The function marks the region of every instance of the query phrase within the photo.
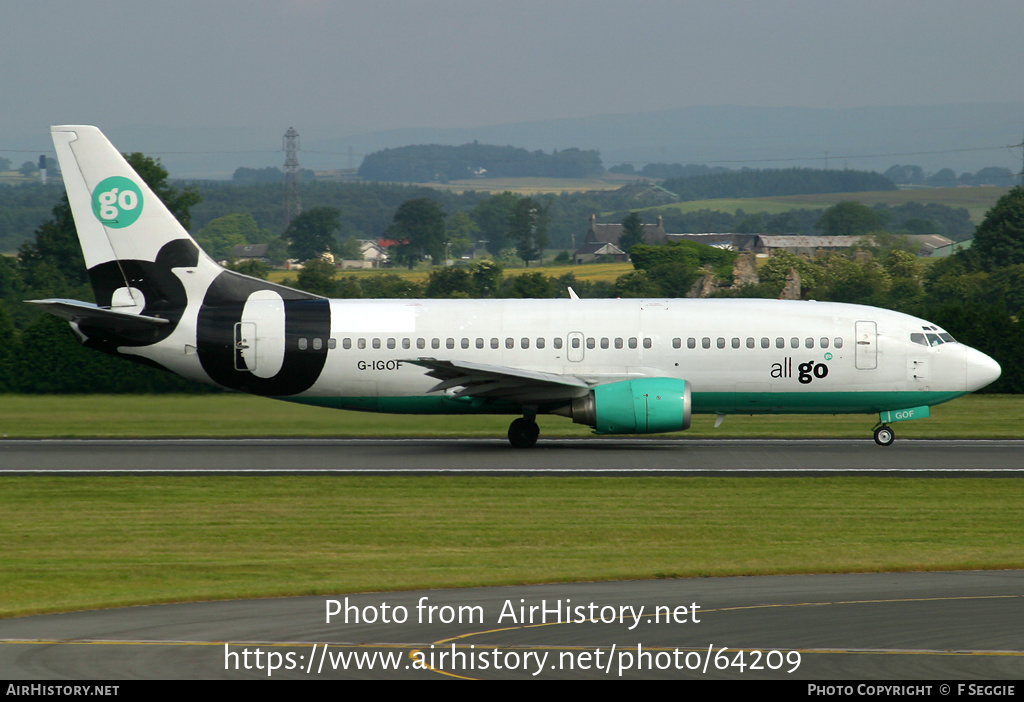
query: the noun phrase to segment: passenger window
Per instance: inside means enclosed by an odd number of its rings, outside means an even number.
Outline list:
[[[825,349],[829,348],[829,340],[827,337],[823,337],[819,340],[821,348]]]
[[[643,341],[643,348],[648,349],[652,348],[652,339],[650,338],[644,338]]]
[[[446,339],[446,348],[449,349],[454,349],[455,347],[455,339],[450,337]]]
[[[796,349],[800,348],[800,340],[795,337],[791,337],[790,342],[791,348]]]
[[[440,347],[440,339],[438,338],[432,338],[431,341],[431,348],[434,349],[439,349]]]
[[[760,342],[761,348],[766,349],[770,348],[770,339],[766,337],[762,337]]]
[[[381,340],[378,338],[373,338],[372,341],[372,347],[375,349],[380,349],[381,347]]]
[[[536,339],[536,348],[541,349],[545,348],[546,343],[544,338],[542,337]]]
[[[530,347],[530,342],[529,338],[522,338],[521,341],[521,348],[524,349],[529,349]]]
[[[386,345],[388,349],[395,349],[396,347],[396,340],[393,338],[388,338],[386,342]]]
[[[493,349],[498,349],[500,343],[498,338],[491,338],[490,341],[490,348]]]
[[[695,349],[696,347],[696,339],[692,337],[691,337],[687,339],[687,348],[690,349]]]
[[[410,349],[411,345],[411,340],[408,338],[403,338],[402,341],[402,348],[405,349]]]
[[[586,347],[589,349],[594,349],[596,344],[595,339],[592,337],[587,337],[586,342]]]
[[[358,349],[362,350],[366,348],[366,342],[365,338],[359,338],[357,341],[357,345]]]
[[[555,349],[561,349],[563,345],[563,341],[561,337],[557,337],[553,339],[553,345]]]
[[[470,340],[467,338],[462,338],[460,344],[461,348],[464,349],[468,349],[470,346]]]
[[[805,348],[809,349],[813,349],[814,347],[814,339],[812,338],[806,338],[805,341]]]
[[[635,337],[630,337],[627,342],[628,348],[632,349],[636,349],[637,347],[637,338]]]
[[[842,348],[843,346],[843,339],[840,337],[836,337],[834,340],[834,347],[838,349]]]
[[[610,343],[609,338],[603,337],[600,342],[600,347],[603,349],[607,349],[610,347]]]
[[[785,339],[781,337],[777,337],[779,338],[776,338],[776,348],[781,349],[785,348]]]
[[[483,349],[485,345],[484,339],[482,338],[477,338],[475,344],[477,349]]]
[[[725,338],[720,337],[718,338],[717,339],[717,348],[722,349],[726,348],[726,342]]]
[[[711,339],[708,337],[703,337],[701,342],[702,348],[707,349],[711,348]]]
[[[308,342],[306,338],[299,338],[298,341],[298,349],[301,350],[306,350],[307,348]]]
[[[755,339],[752,337],[748,337],[746,340],[746,347],[749,349],[754,349],[755,347]]]
[[[321,350],[322,348],[322,339],[320,338],[314,338],[313,341],[313,349],[316,350]]]
[[[681,348],[682,344],[681,342],[681,338],[673,338],[672,344],[673,348],[677,349]]]
[[[423,338],[417,338],[416,345],[417,349],[425,349],[426,345],[426,340]]]
[[[347,349],[345,350],[351,349],[352,345],[351,340],[350,338],[346,338],[342,339],[342,345],[343,349]]]
[[[328,348],[331,349],[336,349],[337,347],[337,340],[334,338],[330,338],[328,341]]]
[[[738,337],[734,337],[733,339],[732,337],[731,345],[733,349],[739,349],[741,345],[741,341]]]

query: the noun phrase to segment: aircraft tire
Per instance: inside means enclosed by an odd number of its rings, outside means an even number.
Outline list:
[[[508,439],[513,448],[531,448],[536,444],[539,434],[539,428],[535,421],[525,418],[518,418],[511,423],[508,432]]]
[[[886,424],[875,429],[874,434],[874,441],[880,446],[889,446],[894,442],[895,436],[894,431]]]

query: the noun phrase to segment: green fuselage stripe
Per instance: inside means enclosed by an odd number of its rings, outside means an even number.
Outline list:
[[[940,404],[965,394],[961,392],[817,392],[795,393],[692,393],[693,412],[700,414],[838,414],[851,413],[868,414],[891,410]],[[299,396],[278,398],[303,404],[340,409],[402,414],[521,414],[523,409],[519,404],[502,401],[485,401],[475,398],[454,398],[443,396],[371,397],[322,397]],[[540,408],[541,414],[554,409],[558,404]]]

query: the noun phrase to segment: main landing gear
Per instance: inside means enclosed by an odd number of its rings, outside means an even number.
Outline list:
[[[508,431],[508,439],[513,448],[531,448],[536,444],[539,434],[539,428],[533,416],[526,416],[512,421]]]
[[[894,432],[891,427],[885,424],[879,424],[874,430],[874,439],[877,444],[881,446],[889,446],[894,442],[895,436]]]

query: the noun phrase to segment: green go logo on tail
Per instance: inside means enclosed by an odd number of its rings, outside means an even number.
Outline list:
[[[126,177],[114,176],[105,179],[94,189],[92,197],[92,208],[97,219],[107,227],[118,228],[126,227],[138,220],[143,208],[143,201],[141,192],[138,186]]]

